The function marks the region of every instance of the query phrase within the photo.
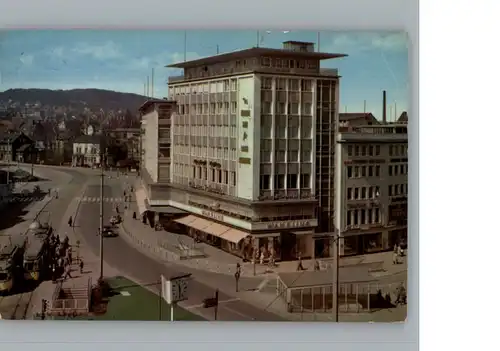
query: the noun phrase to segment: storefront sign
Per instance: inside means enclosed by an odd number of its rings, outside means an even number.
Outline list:
[[[301,220],[297,221],[293,221],[273,222],[269,223],[267,226],[268,229],[282,229],[295,228],[310,227],[311,225],[309,221],[307,220]]]
[[[204,216],[220,221],[224,221],[224,216],[221,214],[216,213],[214,212],[203,210],[202,209],[201,214]]]

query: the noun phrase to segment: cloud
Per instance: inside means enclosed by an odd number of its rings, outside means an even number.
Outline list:
[[[402,32],[392,33],[367,33],[361,32],[359,33],[350,33],[335,35],[333,39],[332,46],[330,50],[336,52],[344,52],[351,55],[354,52],[359,52],[375,50],[381,50],[385,52],[403,52],[408,50],[408,38],[406,34]]]
[[[92,56],[96,59],[101,60],[113,59],[121,57],[122,53],[118,45],[111,41],[109,41],[103,44],[96,44],[80,43],[71,49],[71,52],[76,54]]]
[[[170,52],[167,51],[159,53],[153,54],[146,56],[137,57],[131,60],[127,60],[125,69],[136,70],[147,70],[153,68],[162,68],[170,64],[184,61],[184,53],[178,52]],[[186,52],[186,60],[192,60],[196,59],[201,56],[195,52]]]
[[[53,48],[49,50],[49,55],[55,58],[60,59],[66,59],[72,56],[89,56],[95,59],[100,60],[116,59],[122,57],[123,53],[118,45],[111,41],[100,44],[91,44],[84,42],[78,43],[71,47],[65,47],[61,46]]]
[[[30,66],[32,65],[34,60],[34,56],[32,55],[28,55],[22,54],[19,59],[22,65],[25,66]]]

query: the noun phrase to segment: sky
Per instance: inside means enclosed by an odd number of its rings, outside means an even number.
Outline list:
[[[183,61],[185,53],[188,60],[256,46],[276,48],[281,48],[283,41],[292,40],[315,42],[317,49],[319,35],[320,51],[347,54],[344,58],[322,61],[321,67],[338,69],[341,76],[340,89],[340,112],[363,112],[366,100],[366,112],[371,112],[379,119],[382,115],[382,91],[387,90],[388,120],[394,120],[395,113],[399,115],[408,108],[409,91],[408,52],[409,43],[404,32],[349,32],[274,30],[263,29],[243,31],[212,31],[136,30],[132,31],[116,30],[22,30],[0,32],[0,92],[12,88],[38,88],[57,89],[96,88],[143,94],[147,76],[151,76],[154,67],[154,97],[167,97],[167,80],[169,75],[182,75],[182,70],[165,68],[169,64]]]

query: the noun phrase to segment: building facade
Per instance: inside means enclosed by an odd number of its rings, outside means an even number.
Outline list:
[[[337,139],[337,159],[336,178],[339,190],[336,199],[336,204],[339,214],[336,218],[336,225],[339,230],[340,238],[339,247],[341,255],[349,255],[362,254],[391,249],[396,244],[400,243],[404,245],[407,241],[407,207],[408,185],[408,137],[406,125],[390,124],[368,126],[348,127],[341,126]]]
[[[286,42],[283,49],[254,48],[173,65],[184,70],[184,76],[169,78],[169,99],[176,101],[176,110],[169,123],[171,139],[159,135],[157,146],[146,134],[143,138],[144,167],[151,176],[151,183],[160,180],[160,170],[154,168],[155,148],[160,149],[162,137],[171,147],[169,184],[146,184],[149,205],[176,207],[190,213],[187,217],[178,220],[191,234],[233,253],[247,258],[257,252],[283,260],[313,257],[326,251],[321,245],[328,246],[328,240],[314,234],[319,224],[326,232],[334,227],[335,186],[334,177],[336,126],[338,115],[339,77],[336,70],[320,70],[320,61],[346,55],[314,52],[314,43]],[[147,135],[150,123],[158,118],[154,112],[143,125]]]
[[[73,142],[73,146],[72,167],[97,167],[101,162],[101,147],[102,141],[99,136],[91,135],[84,135],[76,138]]]

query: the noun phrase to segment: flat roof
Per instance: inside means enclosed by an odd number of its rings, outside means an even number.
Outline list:
[[[311,52],[292,51],[290,50],[270,48],[252,47],[252,48],[211,56],[189,61],[172,64],[165,66],[171,68],[187,68],[230,61],[230,60],[248,58],[258,56],[272,56],[296,58],[313,59],[321,60],[345,57],[347,56],[347,54],[333,53]]]
[[[146,101],[139,107],[138,111],[142,112],[148,109],[152,106],[156,104],[165,103],[173,103],[171,104],[177,103],[173,100],[163,99],[150,99]]]

